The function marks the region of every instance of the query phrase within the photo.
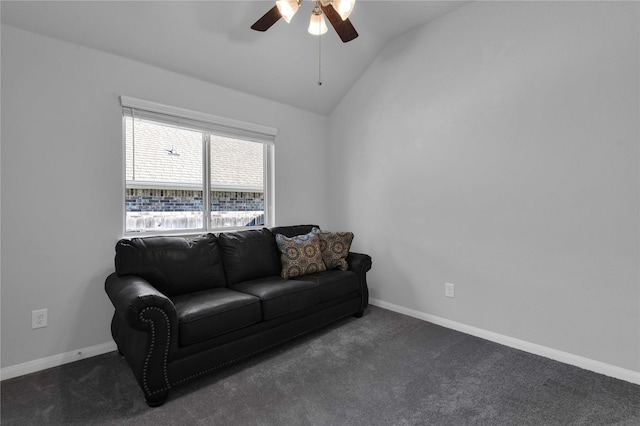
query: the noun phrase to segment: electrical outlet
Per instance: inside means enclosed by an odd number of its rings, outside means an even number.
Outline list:
[[[47,327],[48,323],[48,309],[42,309],[38,310],[32,310],[32,329],[42,328],[43,327]]]
[[[445,296],[447,297],[454,298],[455,296],[454,288],[454,284],[450,283],[445,283]]]

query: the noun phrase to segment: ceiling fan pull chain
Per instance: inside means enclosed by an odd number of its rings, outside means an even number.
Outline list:
[[[321,40],[322,36],[321,34],[318,36],[319,44],[318,48],[319,46],[318,71],[318,85],[320,86],[322,85],[321,70],[322,61],[321,60]]]

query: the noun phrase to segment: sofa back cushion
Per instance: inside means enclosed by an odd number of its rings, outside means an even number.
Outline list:
[[[217,237],[211,233],[203,236],[194,238],[187,238],[175,236],[167,237],[151,237],[127,239],[120,240],[116,245],[115,267],[118,275],[134,275],[142,277],[167,296],[174,296],[197,291],[226,286],[226,279]]]
[[[249,230],[219,234],[218,238],[227,278],[228,285],[236,284],[243,281],[281,274],[281,267],[279,253],[274,236],[268,229],[264,228],[260,230]]]

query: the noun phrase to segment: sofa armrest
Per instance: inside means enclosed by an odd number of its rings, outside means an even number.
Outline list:
[[[356,272],[360,274],[363,274],[370,270],[372,266],[372,260],[370,256],[366,254],[356,253],[350,251],[346,259],[348,264],[348,269]]]
[[[139,277],[131,275],[119,276],[114,273],[107,277],[105,284],[105,290],[115,308],[117,314],[121,316],[127,323],[131,327],[140,330],[147,331],[150,327],[149,323],[141,313],[151,308],[157,309],[165,313],[171,325],[177,325],[177,316],[174,304],[170,299],[155,288],[147,281]]]
[[[372,268],[372,260],[369,255],[352,252],[349,253],[346,259],[348,266],[348,270],[354,271],[357,275],[361,290],[362,300],[360,315],[362,314],[368,305],[369,293],[366,278],[366,273]]]
[[[125,357],[144,393],[149,405],[157,405],[163,402],[166,397],[170,384],[167,369],[167,364],[172,354],[178,350],[178,324],[176,310],[173,302],[144,279],[131,275],[118,276],[115,272],[106,278],[105,289],[116,310],[112,323],[112,334],[120,352]]]

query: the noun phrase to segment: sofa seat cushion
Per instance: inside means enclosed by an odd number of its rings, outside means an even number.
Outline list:
[[[343,271],[334,269],[294,278],[292,280],[304,279],[306,281],[315,281],[318,285],[320,302],[326,302],[340,297],[349,293],[358,291],[359,285],[356,273],[352,271]]]
[[[261,321],[262,317],[260,301],[258,297],[224,288],[216,288],[177,296],[172,298],[178,318],[179,334],[179,342],[180,346],[186,346],[241,328]]]
[[[275,318],[300,310],[306,309],[319,303],[319,296],[318,283],[314,281],[298,280],[291,280],[285,279],[279,276],[272,276],[243,282],[230,287],[232,290],[246,293],[259,298],[262,306],[262,314],[263,320],[269,320]]]

